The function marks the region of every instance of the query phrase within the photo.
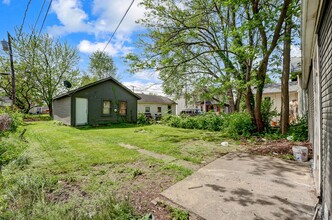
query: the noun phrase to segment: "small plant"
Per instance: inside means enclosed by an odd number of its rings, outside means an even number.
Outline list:
[[[296,124],[292,124],[289,129],[288,135],[292,136],[293,137],[293,141],[304,141],[308,140],[308,124],[307,117],[305,116],[301,118],[300,118],[298,123]]]
[[[139,113],[137,120],[137,124],[140,125],[146,125],[150,124],[149,120],[145,114],[143,113]]]
[[[135,169],[133,172],[133,178],[137,178],[136,177],[143,174],[143,171],[139,169]]]

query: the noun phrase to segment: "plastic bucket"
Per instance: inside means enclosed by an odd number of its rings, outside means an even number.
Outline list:
[[[294,146],[292,147],[293,155],[296,161],[300,161],[304,162],[308,160],[308,148],[303,146]]]

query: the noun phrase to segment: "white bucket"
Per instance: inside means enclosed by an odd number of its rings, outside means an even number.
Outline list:
[[[294,156],[296,161],[300,161],[304,162],[308,160],[308,148],[303,146],[293,146],[292,149],[293,153],[293,157]]]

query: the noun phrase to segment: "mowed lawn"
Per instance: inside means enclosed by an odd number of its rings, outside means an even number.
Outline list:
[[[27,129],[25,136],[29,146],[18,161],[24,162],[12,163],[3,170],[3,175],[8,184],[3,192],[7,193],[5,197],[10,197],[8,210],[24,218],[28,212],[30,216],[55,218],[64,216],[56,213],[67,213],[75,207],[79,209],[83,217],[95,212],[99,203],[109,195],[113,194],[129,196],[130,200],[140,213],[154,212],[156,216],[164,216],[166,212],[158,208],[152,207],[150,201],[156,197],[163,190],[192,173],[194,170],[142,154],[133,149],[128,149],[120,145],[124,144],[133,146],[157,153],[167,155],[196,164],[204,164],[228,152],[237,150],[238,146],[232,143],[227,147],[222,147],[219,143],[226,140],[217,132],[212,132],[197,130],[178,129],[161,125],[139,126],[132,124],[122,124],[91,128],[76,128],[60,125],[51,121],[46,122],[31,122],[22,127]],[[18,190],[18,187],[34,187],[36,191],[41,190],[45,195],[40,198],[30,200],[30,191]],[[20,186],[20,184],[31,184],[28,186]],[[75,216],[79,216],[76,212]]]

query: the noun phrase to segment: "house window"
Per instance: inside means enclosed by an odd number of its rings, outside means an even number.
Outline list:
[[[122,115],[126,115],[127,113],[127,102],[123,101],[120,101],[119,104],[119,114]]]
[[[160,113],[161,113],[162,109],[162,107],[157,107],[157,112]]]
[[[150,113],[150,107],[145,107],[145,113]]]
[[[171,114],[172,113],[172,109],[171,105],[168,105],[168,114]]]
[[[103,107],[102,114],[105,115],[110,115],[111,111],[111,101],[109,100],[104,100],[103,103]]]

